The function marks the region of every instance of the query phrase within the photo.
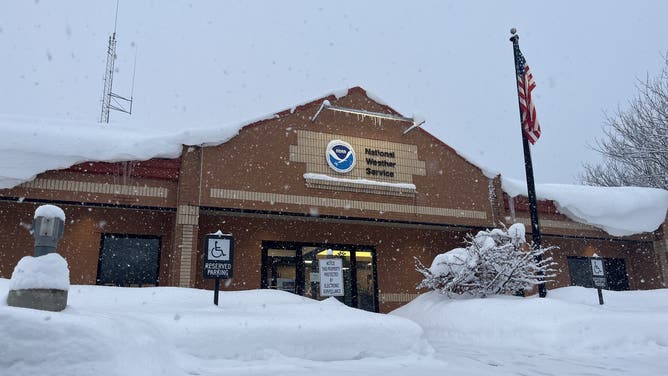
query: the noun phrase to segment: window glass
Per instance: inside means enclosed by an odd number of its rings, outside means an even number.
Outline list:
[[[104,234],[102,241],[102,246],[100,251],[97,283],[103,285],[126,286],[154,286],[158,284],[159,269],[160,239],[156,237],[138,237],[127,235],[118,235]]]
[[[359,251],[355,252],[356,266],[357,302],[357,307],[365,310],[376,311],[374,295],[374,274],[372,253],[367,251]]]
[[[571,285],[592,288],[594,287],[593,282],[590,257],[567,257]],[[629,289],[629,282],[626,272],[624,259],[612,258],[605,258],[603,259],[608,287],[608,289],[620,291]]]
[[[297,267],[297,251],[293,249],[268,249],[266,260],[267,264],[266,269],[266,274],[267,288],[282,290],[294,293],[296,292]]]

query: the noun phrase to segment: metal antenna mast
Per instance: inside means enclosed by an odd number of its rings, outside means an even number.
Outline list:
[[[110,110],[114,110],[130,114],[132,113],[133,94],[131,94],[130,98],[123,97],[113,92],[113,78],[115,62],[117,57],[116,52],[116,29],[117,25],[119,0],[117,0],[116,13],[115,17],[114,32],[109,38],[103,90],[101,115],[100,120],[101,123],[109,123]],[[134,71],[133,74],[132,93],[134,89]],[[136,53],[135,55],[135,69],[136,67]]]

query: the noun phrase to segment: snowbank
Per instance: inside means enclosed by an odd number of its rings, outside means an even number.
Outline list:
[[[50,253],[39,257],[25,256],[18,262],[13,271],[9,288],[11,290],[36,289],[44,289],[69,290],[69,271],[67,261],[60,255],[56,253]]]
[[[548,298],[493,297],[484,299],[448,300],[436,293],[427,293],[390,315],[375,314],[349,308],[332,299],[319,302],[280,291],[260,290],[221,293],[219,307],[212,305],[212,291],[178,288],[123,288],[92,286],[70,286],[68,307],[63,312],[48,312],[7,306],[5,302],[9,280],[0,278],[0,375],[168,375],[364,375],[463,375],[574,374],[607,375],[611,374],[646,375],[663,374],[668,351],[668,290],[621,292],[604,292],[606,304],[599,307],[595,290],[573,287],[549,291]]]
[[[572,220],[597,227],[614,236],[624,236],[654,231],[664,222],[668,208],[668,191],[660,189],[635,187],[598,187],[556,184],[540,184],[536,186],[537,199],[554,201],[557,210]],[[502,183],[503,190],[511,197],[522,195],[527,196],[526,182],[503,178]]]
[[[106,375],[184,375],[186,369],[217,361],[252,363],[285,357],[311,360],[330,361],[400,356],[423,353],[427,349],[419,325],[403,318],[377,314],[350,308],[333,299],[320,302],[284,292],[271,290],[256,290],[220,293],[220,306],[213,306],[213,291],[178,288],[122,288],[95,286],[70,286],[67,309],[58,313],[31,310],[6,306],[5,298],[9,280],[0,279],[0,374],[43,374],[44,370],[52,370],[47,374]]]
[[[624,292],[604,291],[605,305],[599,305],[596,290],[579,287],[569,287],[549,291],[547,298],[498,296],[481,299],[461,299],[453,300],[435,292],[426,293],[404,306],[394,311],[393,315],[409,318],[420,324],[429,339],[438,342],[447,342],[453,346],[471,346],[479,348],[505,348],[509,351],[537,351],[543,353],[562,354],[597,353],[612,357],[616,354],[668,352],[668,293],[668,289],[649,291],[630,291]]]

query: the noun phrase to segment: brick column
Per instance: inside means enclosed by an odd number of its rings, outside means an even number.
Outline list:
[[[661,234],[661,237],[653,242],[654,250],[657,256],[657,260],[659,263],[659,267],[661,271],[662,280],[661,282],[661,286],[668,287],[668,239],[666,239],[664,234]]]
[[[177,216],[174,234],[174,244],[176,248],[177,262],[178,267],[173,271],[176,276],[174,284],[180,287],[195,287],[197,268],[199,236],[199,212],[201,176],[202,148],[184,146],[179,177],[177,200]]]
[[[179,287],[194,287],[195,282],[196,264],[198,238],[199,206],[183,205],[179,205],[177,209],[176,236],[176,245],[180,252],[180,257],[179,278],[177,282]]]

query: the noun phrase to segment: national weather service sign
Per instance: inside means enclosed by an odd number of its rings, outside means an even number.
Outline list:
[[[335,171],[339,173],[346,173],[350,171],[354,168],[356,161],[355,153],[352,147],[349,143],[339,140],[331,140],[327,146],[326,151],[326,159],[329,166]]]

